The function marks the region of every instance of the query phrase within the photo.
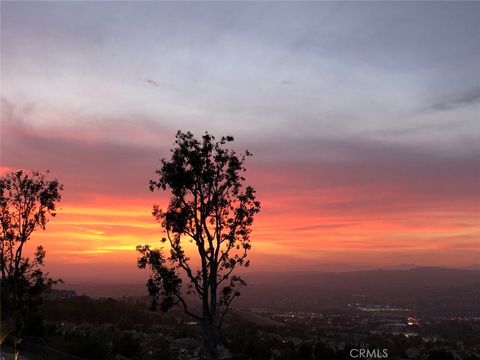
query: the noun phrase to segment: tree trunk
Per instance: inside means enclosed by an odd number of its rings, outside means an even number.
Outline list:
[[[214,360],[218,359],[217,340],[217,331],[216,327],[214,323],[212,324],[212,318],[204,318],[203,322],[204,344],[206,356],[207,360]]]
[[[207,334],[207,342],[206,346],[207,352],[207,359],[218,359],[218,351],[217,347],[218,343],[218,329],[217,325],[218,320],[217,315],[217,270],[215,266],[211,262],[210,266],[209,281],[210,298],[210,302],[207,301],[207,306],[208,312],[207,323],[208,329],[204,329],[204,333]]]

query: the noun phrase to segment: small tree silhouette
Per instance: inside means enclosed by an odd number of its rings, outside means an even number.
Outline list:
[[[26,244],[35,230],[39,228],[45,229],[50,216],[54,218],[56,205],[61,198],[62,185],[56,180],[47,180],[44,174],[34,171],[17,171],[6,175],[0,179],[0,205],[1,239],[0,252],[2,317],[2,321],[14,321],[18,332],[23,331],[26,325],[26,321],[32,317],[41,301],[41,293],[56,282],[41,270],[46,253],[42,246],[38,246],[32,261],[23,254]]]
[[[179,131],[176,136],[175,146],[170,160],[162,159],[160,168],[156,172],[158,179],[150,181],[150,190],[160,189],[171,193],[170,203],[165,211],[155,204],[152,212],[167,234],[161,241],[170,245],[170,255],[166,258],[161,249],[153,249],[148,245],[136,246],[141,255],[138,261],[138,268],[150,268],[152,273],[147,283],[148,290],[153,299],[152,305],[155,309],[159,301],[161,309],[165,311],[177,304],[183,307],[184,312],[202,323],[206,354],[209,359],[216,359],[219,332],[225,315],[229,309],[233,300],[239,295],[239,287],[246,284],[239,276],[232,274],[237,266],[248,266],[247,254],[251,247],[249,238],[254,215],[260,211],[260,202],[256,200],[254,189],[250,186],[244,186],[245,158],[251,155],[247,150],[240,158],[233,150],[224,148],[226,144],[234,140],[231,136],[223,137],[218,141],[211,135],[207,133],[198,141],[192,133]],[[200,266],[194,269],[184,250],[186,240],[194,243],[198,252]],[[201,313],[197,313],[188,306],[187,295],[194,294],[201,300]],[[182,288],[182,279],[177,271],[181,269],[188,280],[185,292]]]

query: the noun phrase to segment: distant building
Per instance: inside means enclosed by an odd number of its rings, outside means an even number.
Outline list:
[[[410,326],[416,326],[420,325],[420,320],[412,316],[409,316],[407,319],[407,324]]]

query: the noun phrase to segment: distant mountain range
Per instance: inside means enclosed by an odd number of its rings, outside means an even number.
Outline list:
[[[421,266],[413,264],[402,264],[400,265],[388,267],[384,267],[385,269],[396,270],[409,270],[411,269],[425,267],[425,266]],[[480,270],[480,264],[471,264],[471,265],[460,267],[441,266],[436,268],[454,269],[465,270]],[[428,267],[435,267],[433,266],[426,266]]]
[[[480,270],[480,264],[474,264],[470,265],[466,267],[465,268],[465,269],[470,270]]]
[[[317,264],[314,271],[325,272],[350,272],[366,270],[376,270],[380,269],[393,270],[408,270],[416,268],[427,267],[434,267],[450,269],[479,270],[480,270],[480,264],[474,264],[466,266],[459,267],[451,266],[426,266],[414,264],[403,264],[388,266],[376,266],[360,264],[336,263],[325,263],[321,264]]]

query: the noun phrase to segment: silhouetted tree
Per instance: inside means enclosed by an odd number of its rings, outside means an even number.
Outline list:
[[[41,299],[40,294],[57,281],[48,277],[48,273],[44,273],[41,268],[44,262],[46,252],[42,246],[38,246],[32,259],[24,256],[25,247],[34,231],[39,228],[45,229],[50,216],[54,217],[56,204],[61,198],[62,185],[56,180],[47,180],[44,174],[34,171],[16,171],[8,174],[0,178],[1,244],[0,251],[2,320],[14,322],[18,331],[24,330],[28,320],[33,318]]]
[[[166,210],[162,210],[158,205],[154,205],[153,214],[166,233],[161,243],[168,243],[171,252],[167,258],[161,249],[153,249],[148,245],[136,246],[141,255],[138,261],[139,268],[150,268],[152,272],[147,284],[148,290],[153,299],[153,308],[160,301],[161,310],[166,310],[177,304],[181,305],[187,314],[201,322],[203,329],[205,347],[208,358],[216,358],[219,332],[223,319],[235,297],[239,296],[239,286],[246,285],[243,279],[233,273],[237,266],[248,266],[247,254],[251,247],[249,237],[254,217],[260,210],[260,202],[256,200],[254,189],[250,186],[244,186],[245,158],[251,155],[247,150],[240,158],[233,149],[226,149],[226,144],[234,140],[231,136],[223,137],[218,141],[207,132],[199,141],[189,132],[184,133],[179,131],[176,136],[175,145],[170,160],[162,159],[160,168],[156,172],[158,179],[150,181],[150,190],[160,189],[171,193],[170,201]],[[199,265],[194,267],[184,249],[185,241],[194,243],[198,252]],[[187,303],[189,293],[199,296],[202,307],[201,313],[196,313]],[[182,270],[188,281],[186,289],[182,289],[182,279],[178,271]]]

